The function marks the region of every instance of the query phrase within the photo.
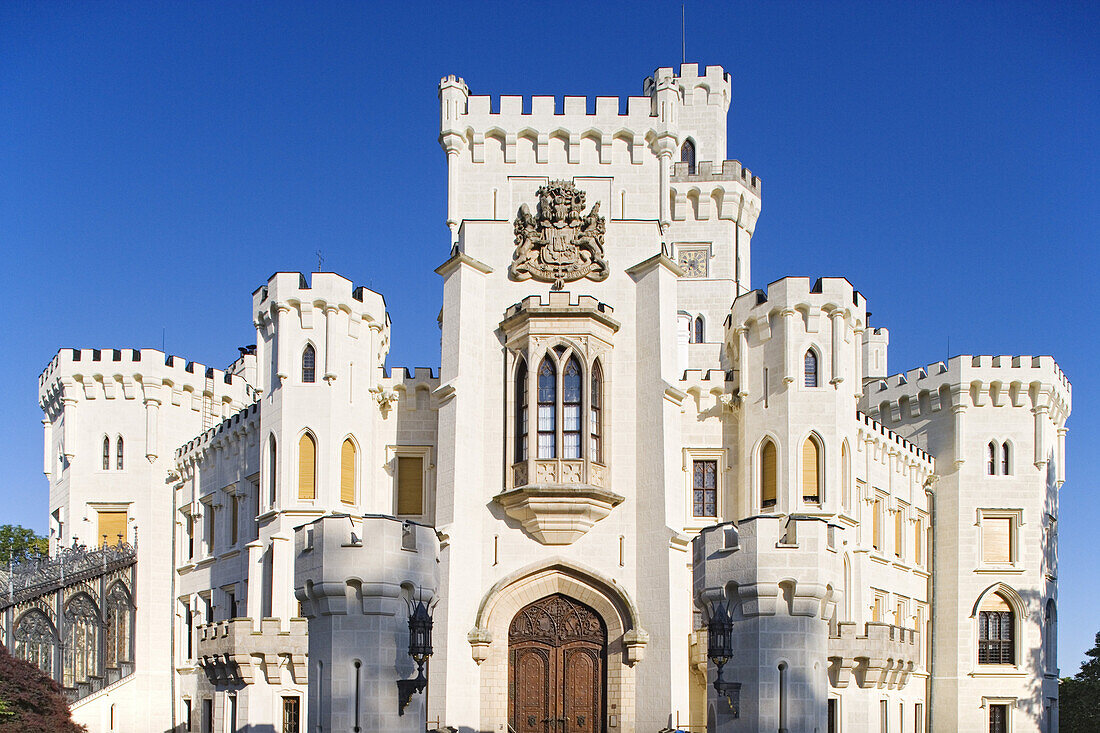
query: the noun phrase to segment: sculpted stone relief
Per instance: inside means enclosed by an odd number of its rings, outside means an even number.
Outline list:
[[[551,181],[537,190],[538,201],[536,214],[532,214],[526,204],[521,205],[514,223],[516,249],[509,271],[514,280],[534,279],[551,283],[554,290],[561,290],[565,283],[587,277],[595,281],[605,280],[609,273],[604,251],[605,220],[599,213],[599,202],[584,216],[585,192],[578,189],[570,181]]]

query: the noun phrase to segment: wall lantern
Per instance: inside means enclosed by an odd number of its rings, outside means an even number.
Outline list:
[[[411,700],[413,694],[425,691],[427,686],[427,678],[424,671],[425,665],[432,653],[431,637],[433,621],[426,604],[422,600],[417,602],[408,618],[409,634],[409,643],[408,654],[417,664],[417,675],[415,679],[397,681],[399,696],[399,715],[403,715],[405,709]]]
[[[714,688],[719,695],[725,697],[734,718],[739,717],[739,697],[740,683],[728,682],[723,680],[722,675],[723,667],[733,655],[733,623],[728,611],[728,604],[716,603],[708,627],[708,657],[715,665],[717,669],[716,679],[713,684]]]

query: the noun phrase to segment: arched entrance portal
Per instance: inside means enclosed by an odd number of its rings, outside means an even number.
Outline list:
[[[603,733],[606,680],[607,632],[603,621],[593,609],[559,592],[543,598],[521,609],[512,620],[509,629],[509,719],[511,729],[519,733]]]

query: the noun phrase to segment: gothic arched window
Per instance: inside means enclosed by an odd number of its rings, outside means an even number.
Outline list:
[[[42,611],[35,609],[26,613],[19,619],[14,628],[14,656],[36,665],[46,674],[52,676],[54,652],[57,642],[54,626]]]
[[[130,595],[122,583],[115,583],[108,594],[105,605],[106,611],[106,641],[105,666],[117,668],[123,663],[132,662],[131,634],[133,622],[133,609]]]
[[[516,416],[516,435],[515,458],[516,462],[527,460],[528,456],[528,423],[529,419],[528,408],[527,379],[528,375],[526,361],[521,359],[517,369],[515,382]]]
[[[1000,593],[991,593],[983,603],[979,615],[978,664],[1015,664],[1015,616],[1009,603]]]
[[[124,464],[124,442],[122,437],[120,434],[117,438],[116,447],[116,470],[123,470]]]
[[[988,475],[996,475],[997,465],[997,444],[995,441],[991,441],[988,445],[988,454],[987,471]]]
[[[807,387],[819,387],[818,368],[818,358],[816,352],[812,349],[808,349],[805,354],[804,361],[804,385]]]
[[[580,459],[582,452],[582,372],[576,357],[571,357],[567,363],[563,375],[563,397],[562,401],[563,415],[563,458],[568,459]]]
[[[602,463],[602,431],[602,371],[598,361],[593,365],[591,384],[590,407],[590,431],[591,435],[590,456],[591,460]]]
[[[813,503],[820,503],[822,496],[822,480],[823,474],[821,457],[822,453],[821,446],[816,436],[811,435],[803,442],[802,459],[802,496],[804,502]]]
[[[1002,445],[1001,466],[1001,475],[1011,475],[1010,451],[1010,447],[1008,442],[1004,442]]]
[[[775,445],[770,439],[766,439],[762,447],[760,463],[761,469],[761,503],[763,508],[775,507],[777,499],[777,450]]]
[[[705,325],[702,316],[697,316],[694,323],[694,343],[704,343],[705,339]]]
[[[74,687],[79,683],[87,680],[89,676],[99,675],[99,614],[92,600],[86,595],[82,593],[73,597],[65,607],[65,637],[63,651],[63,687]]]
[[[269,437],[268,464],[268,481],[269,505],[274,506],[276,499],[277,480],[278,470],[277,445],[275,436],[272,433]]]
[[[694,142],[689,137],[683,144],[681,150],[681,162],[687,164],[687,173],[692,175],[696,173],[696,150]]]
[[[548,356],[543,359],[538,372],[537,395],[537,407],[538,435],[537,458],[556,458],[556,395],[557,391],[556,378],[556,372],[552,359]]]
[[[356,449],[354,443],[350,437],[345,439],[341,447],[340,488],[340,498],[342,502],[351,504],[355,502],[355,489]]]
[[[102,444],[102,470],[106,471],[110,469],[110,442],[108,437],[104,436]]]
[[[302,383],[315,383],[316,361],[316,353],[314,348],[311,344],[307,344],[302,353]]]
[[[316,442],[312,435],[307,432],[302,435],[299,442],[299,459],[298,496],[299,500],[312,500],[316,498]]]

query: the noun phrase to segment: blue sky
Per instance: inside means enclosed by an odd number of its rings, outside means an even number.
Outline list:
[[[462,75],[476,94],[637,95],[647,73],[681,61],[680,3],[286,3],[0,3],[0,286],[6,294],[1,366],[0,519],[44,530],[48,521],[35,378],[59,347],[156,347],[219,367],[253,339],[249,294],[275,270],[314,270],[320,248],[325,266],[385,294],[394,326],[390,365],[438,365],[439,280],[431,271],[449,251],[444,216],[445,158],[438,145],[437,81],[447,73]],[[1092,478],[1100,472],[1100,409],[1095,307],[1100,157],[1100,5],[1093,3],[750,3],[686,2],[687,60],[724,66],[734,77],[728,151],[763,179],[763,211],[753,242],[753,281],[758,287],[785,275],[845,275],[869,298],[874,324],[891,328],[890,371],[900,371],[957,354],[1054,354],[1075,387],[1061,515],[1060,625],[1062,674],[1072,674],[1100,626],[1093,591],[1100,583],[1093,547],[1100,511]]]

